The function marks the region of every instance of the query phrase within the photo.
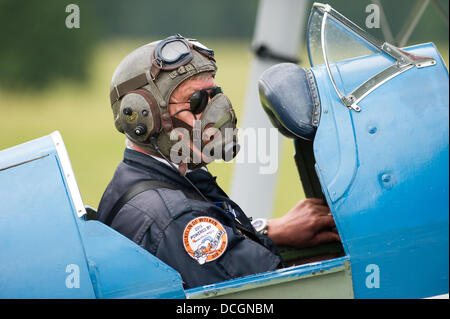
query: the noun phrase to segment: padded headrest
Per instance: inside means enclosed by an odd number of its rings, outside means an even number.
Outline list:
[[[316,131],[319,124],[320,114],[320,101],[314,76],[310,69],[306,70],[293,63],[282,63],[273,66],[266,70],[261,76],[258,84],[261,103],[263,108],[273,125],[285,136],[291,138],[302,138],[308,140],[313,140]]]

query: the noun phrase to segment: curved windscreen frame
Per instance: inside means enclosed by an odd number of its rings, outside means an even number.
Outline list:
[[[325,64],[329,78],[337,94],[344,105],[345,106],[356,111],[361,111],[357,103],[378,87],[401,73],[415,66],[419,68],[437,64],[434,59],[427,57],[414,56],[388,43],[379,41],[335,10],[331,6],[318,3],[314,3],[308,24],[307,39],[308,54],[311,66],[321,64]],[[350,94],[344,95],[338,88],[333,77],[330,66],[330,62],[335,62],[376,53],[380,54],[396,63],[372,77],[353,90]],[[330,59],[330,48],[335,50]]]
[[[360,56],[367,55],[367,52],[376,53],[383,52],[383,43],[376,39],[328,5],[324,5],[319,3],[314,3],[308,23],[307,36],[307,42],[308,54],[311,66],[323,64],[323,61],[317,59],[317,53],[322,54],[322,41],[321,37],[322,31],[322,27],[324,23],[324,14],[327,15],[326,21],[328,32],[339,38],[345,38],[346,41],[350,41],[358,46],[355,53],[355,46],[348,45],[351,49],[351,53],[344,53],[342,58],[328,59],[332,62]],[[335,45],[335,43],[328,43],[328,47]],[[330,25],[334,30],[330,31]],[[328,38],[326,44],[332,38]],[[365,53],[361,53],[364,49]]]

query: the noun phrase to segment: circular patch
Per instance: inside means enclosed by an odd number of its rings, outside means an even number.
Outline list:
[[[188,254],[200,264],[212,261],[220,257],[226,250],[228,240],[227,238],[227,234],[223,226],[216,220],[212,218],[203,216],[191,220],[187,225],[183,233],[183,241],[184,247]]]

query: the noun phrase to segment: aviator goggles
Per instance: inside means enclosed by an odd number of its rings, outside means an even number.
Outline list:
[[[177,69],[178,67],[183,66],[190,62],[193,58],[192,49],[204,55],[210,59],[214,60],[214,51],[210,49],[193,39],[186,39],[179,34],[176,34],[165,39],[159,42],[153,53],[152,69],[151,74],[155,79],[161,69],[165,71]]]
[[[189,101],[185,102],[174,102],[169,104],[179,104],[190,103],[190,111],[194,114],[198,114],[202,113],[205,109],[209,101],[209,99],[220,93],[223,93],[221,87],[208,87],[195,92],[190,97]],[[178,113],[185,110],[181,110],[176,113]]]
[[[156,79],[161,70],[170,71],[188,64],[194,57],[193,52],[194,50],[211,60],[215,62],[214,55],[214,51],[209,49],[194,39],[187,39],[178,34],[159,41],[152,53],[151,62],[150,73],[152,80]],[[110,93],[111,106],[128,92],[142,87],[150,83],[146,73],[143,73],[114,86]]]

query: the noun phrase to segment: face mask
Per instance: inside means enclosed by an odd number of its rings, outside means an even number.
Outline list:
[[[226,161],[232,160],[236,155],[239,150],[239,145],[237,142],[236,116],[231,103],[227,96],[222,93],[217,93],[207,104],[203,111],[200,118],[196,120],[193,127],[172,116],[172,121],[175,127],[171,134],[171,139],[180,139],[172,148],[170,156],[172,162],[177,163],[183,161],[188,163],[188,168],[192,169],[200,167],[217,159],[222,159]]]

